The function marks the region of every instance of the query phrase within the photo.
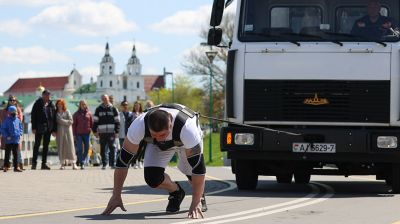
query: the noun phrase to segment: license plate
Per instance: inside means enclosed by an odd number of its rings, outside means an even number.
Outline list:
[[[314,144],[306,143],[293,143],[292,147],[292,151],[294,152],[298,152],[317,153],[335,153],[336,151],[336,144],[334,143],[312,143]]]

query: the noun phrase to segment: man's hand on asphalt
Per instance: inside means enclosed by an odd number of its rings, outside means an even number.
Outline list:
[[[200,219],[204,218],[203,211],[202,213],[201,207],[201,203],[199,202],[200,203],[191,204],[188,215],[188,218],[193,219]]]
[[[103,211],[102,215],[109,215],[118,207],[120,207],[122,211],[127,211],[124,206],[122,200],[121,196],[115,196],[113,195],[110,199],[106,209]]]

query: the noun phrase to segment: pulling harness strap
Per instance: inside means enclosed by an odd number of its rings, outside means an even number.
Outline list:
[[[187,108],[177,104],[162,104],[154,107],[150,108],[144,118],[145,126],[145,133],[143,141],[157,145],[160,149],[164,151],[169,149],[173,147],[179,147],[183,145],[180,138],[180,133],[188,118],[192,118],[198,114]],[[160,108],[166,108],[175,109],[179,111],[174,121],[172,133],[172,140],[161,142],[159,142],[152,138],[149,130],[148,123],[148,117],[150,113]]]

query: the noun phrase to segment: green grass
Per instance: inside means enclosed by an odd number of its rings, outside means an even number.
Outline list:
[[[205,160],[207,166],[223,166],[223,160],[224,154],[220,149],[220,133],[212,133],[212,148],[211,152],[212,162],[210,160],[209,139],[209,135],[206,135],[203,142],[204,146],[204,152],[203,152]]]
[[[206,166],[223,166],[223,158],[225,154],[226,153],[221,152],[220,147],[220,133],[213,133],[212,136],[212,148],[211,152],[212,162],[210,162],[209,153],[210,155],[209,146],[209,135],[206,135],[203,141],[204,151],[203,153],[206,164]],[[174,161],[169,163],[170,166],[175,166],[178,164]]]

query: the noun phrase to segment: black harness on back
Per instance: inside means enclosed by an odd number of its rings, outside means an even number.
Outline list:
[[[139,148],[136,154],[131,153],[123,148],[120,151],[117,161],[117,168],[128,168],[130,164],[142,159],[148,142],[157,145],[160,150],[164,151],[169,150],[175,147],[179,147],[184,146],[180,138],[181,131],[187,120],[187,119],[196,117],[196,128],[198,128],[199,122],[199,114],[185,107],[178,104],[162,104],[151,108],[147,110],[147,113],[144,118],[145,128],[145,134],[139,145]],[[150,131],[148,125],[148,120],[151,113],[161,108],[166,108],[175,109],[179,111],[174,120],[173,128],[172,133],[172,139],[167,141],[159,142],[151,136]],[[202,147],[201,145],[198,145],[193,148],[194,152],[186,158],[188,162],[192,168],[192,175],[204,175],[206,171],[204,162],[204,158],[201,151]],[[160,182],[156,180],[157,184]],[[146,167],[145,170],[146,173]]]
[[[198,120],[199,114],[186,107],[182,106],[178,104],[170,103],[172,104],[161,104],[150,108],[145,110],[147,113],[144,118],[145,130],[145,134],[143,140],[140,142],[138,151],[134,159],[132,160],[132,164],[136,163],[137,160],[143,160],[147,143],[151,143],[157,145],[161,150],[165,151],[170,149],[174,147],[180,147],[184,144],[181,142],[180,135],[182,129],[186,122],[190,118],[197,117],[196,122],[198,126],[199,118]],[[172,135],[172,139],[167,141],[159,142],[152,138],[149,130],[148,123],[148,116],[154,111],[160,108],[164,108],[175,109],[179,111],[175,118],[173,126]]]
[[[161,104],[146,110],[148,111],[144,118],[145,128],[145,135],[143,141],[146,143],[151,143],[156,145],[163,151],[169,150],[174,147],[180,147],[184,145],[181,141],[180,136],[181,131],[187,120],[187,119],[192,118],[198,115],[197,113],[193,111],[186,107],[182,106],[178,104]],[[152,138],[149,130],[148,123],[148,118],[151,113],[159,109],[160,108],[164,108],[175,109],[179,111],[175,118],[172,131],[172,139],[167,141],[160,142]],[[197,123],[198,125],[198,118]]]

